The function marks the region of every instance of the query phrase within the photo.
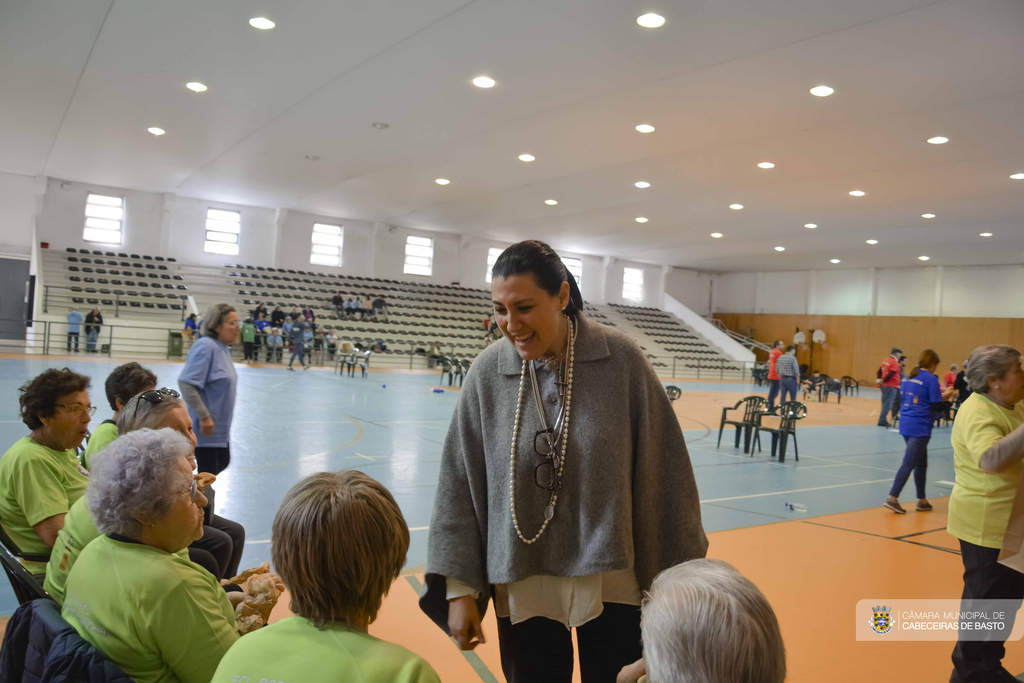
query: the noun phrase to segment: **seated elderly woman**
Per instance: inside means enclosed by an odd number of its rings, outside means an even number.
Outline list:
[[[173,390],[164,388],[142,392],[128,401],[116,426],[123,434],[146,428],[152,429],[171,428],[186,436],[194,450],[196,442],[191,420],[184,403]],[[82,498],[73,505],[67,514],[64,527],[59,533],[47,567],[44,587],[57,602],[63,604],[66,579],[82,550],[100,535],[88,509],[86,499]],[[203,525],[203,537],[189,545],[189,558],[219,579],[236,575],[244,544],[244,529],[237,523],[213,514],[215,527]],[[211,473],[200,473],[197,478],[199,489],[205,496],[209,485],[216,478]],[[191,451],[187,457],[194,470],[196,464],[194,455]]]
[[[81,458],[82,465],[89,470],[91,456],[117,438],[118,432],[116,422],[125,406],[132,397],[142,392],[156,388],[157,378],[154,373],[136,362],[131,362],[117,367],[105,380],[105,391],[108,402],[114,413],[111,419],[103,421],[92,433],[88,440],[86,449]]]
[[[287,618],[244,637],[234,645],[221,662],[213,678],[214,683],[269,680],[320,683],[353,680],[385,683],[436,683],[440,679],[427,662],[402,647],[370,636],[366,628],[372,623],[392,582],[399,576],[409,545],[409,533],[401,511],[386,488],[361,472],[351,470],[335,473],[318,473],[301,480],[286,495],[273,521],[272,560],[290,594],[290,606],[297,616]]]
[[[80,466],[75,451],[85,437],[90,419],[95,411],[87,394],[91,379],[66,369],[49,369],[19,388],[20,416],[32,434],[16,441],[0,459],[0,520],[6,533],[22,552],[49,554],[70,507],[85,493],[89,474]],[[41,574],[46,567],[43,563],[23,562],[30,572]]]
[[[137,682],[178,681],[185,683],[208,683],[222,656],[239,637],[233,610],[228,595],[213,576],[188,560],[187,545],[201,536],[205,497],[198,489],[188,458],[193,446],[186,437],[171,429],[142,429],[116,438],[103,452],[92,471],[86,499],[101,536],[84,548],[67,580],[63,617],[86,639],[116,663]]]
[[[998,562],[999,556],[1024,467],[1021,462],[1024,457],[1024,371],[1020,352],[1009,346],[992,345],[975,348],[967,363],[967,379],[973,392],[963,402],[956,416],[951,436],[956,482],[949,500],[947,532],[959,540],[964,572],[963,611],[972,611],[970,599],[1003,599],[1017,604],[1008,614],[1014,615],[1024,599],[1024,575]],[[1003,641],[989,639],[985,641],[959,641],[952,652],[954,671],[951,681],[1013,681],[1013,676],[1000,664],[1005,652]]]
[[[644,658],[622,670],[616,680],[620,683],[633,683],[645,680],[654,683],[782,683],[786,676],[785,649],[776,617],[766,598],[755,585],[727,563],[713,559],[695,559],[664,570],[655,579],[643,602],[641,626]]]

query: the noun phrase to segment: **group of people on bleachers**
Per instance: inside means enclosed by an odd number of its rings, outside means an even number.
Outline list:
[[[332,297],[332,309],[346,320],[371,320],[375,322],[389,323],[389,314],[385,300],[380,294],[375,297],[368,295],[362,299],[356,298],[346,299],[339,292]]]

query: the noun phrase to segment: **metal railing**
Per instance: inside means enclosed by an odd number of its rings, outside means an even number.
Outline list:
[[[722,358],[704,359],[680,355],[662,356],[647,354],[648,359],[659,376],[680,379],[715,379],[745,382],[757,382],[757,371],[763,368],[765,364],[755,361],[734,361]]]
[[[707,321],[738,343],[751,350],[757,349],[768,353],[773,348],[769,345],[731,330],[719,319],[711,317],[704,317]]]
[[[137,296],[131,297],[119,294],[94,292],[76,291],[69,287],[53,285],[44,285],[43,304],[43,313],[49,313],[48,308],[52,306],[63,308],[76,307],[99,306],[99,303],[87,303],[90,299],[99,302],[110,301],[102,305],[108,308],[112,306],[115,318],[120,316],[121,309],[126,308],[135,313],[150,316],[176,316],[181,320],[185,319],[187,304],[187,295],[165,293],[161,290],[162,297],[155,297],[156,301],[149,302],[155,305],[161,303],[176,304],[180,305],[180,312],[172,309],[149,308],[142,306],[131,306],[131,302],[142,304],[140,298],[150,298]]]

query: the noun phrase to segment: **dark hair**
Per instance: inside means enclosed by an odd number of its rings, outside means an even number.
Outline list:
[[[792,350],[795,350],[797,346],[793,345],[788,345],[785,350],[787,353]]]
[[[20,417],[30,430],[40,429],[44,425],[39,417],[50,417],[54,415],[57,401],[62,397],[73,393],[85,391],[90,387],[91,379],[87,376],[76,373],[67,368],[59,370],[48,369],[19,388]]]
[[[916,366],[908,374],[908,378],[913,378],[917,376],[920,370],[930,367],[937,367],[940,362],[940,360],[935,351],[929,349],[925,349],[920,356]]]
[[[116,399],[120,398],[123,406],[127,404],[130,399],[147,388],[156,386],[157,378],[154,373],[136,362],[130,362],[117,367],[107,378],[105,382],[105,391],[108,402],[113,410],[118,410]]]
[[[783,342],[784,341],[778,339],[773,342],[772,347],[775,348],[780,346]]]
[[[514,275],[533,274],[538,286],[552,296],[558,296],[563,282],[568,282],[570,289],[569,302],[564,312],[573,319],[577,319],[582,312],[584,304],[582,295],[574,278],[565,266],[560,256],[547,244],[534,240],[527,240],[511,246],[504,250],[495,262],[492,271],[492,277],[507,278]]]
[[[891,351],[891,355],[894,354],[898,354],[896,353],[902,354],[902,350],[896,347],[893,347]]]
[[[195,321],[196,317],[196,315],[197,314],[194,313],[190,314],[188,319],[194,321]]]

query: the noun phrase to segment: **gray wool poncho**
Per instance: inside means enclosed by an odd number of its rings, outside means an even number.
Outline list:
[[[657,573],[680,562],[705,556],[709,544],[702,527],[697,488],[682,431],[663,387],[641,349],[626,334],[580,317],[576,343],[568,443],[563,480],[553,521],[538,541],[528,546],[517,537],[511,518],[509,494],[509,462],[522,362],[508,339],[491,345],[478,356],[467,376],[444,445],[429,535],[425,588],[419,606],[447,633],[446,576],[482,591],[478,605],[483,616],[494,583],[508,584],[536,575],[576,577],[634,567],[641,591],[647,590]],[[531,539],[542,523],[550,493],[534,485],[534,467],[541,461],[533,449],[533,435],[541,429],[527,375],[516,464],[516,505],[520,528]]]

